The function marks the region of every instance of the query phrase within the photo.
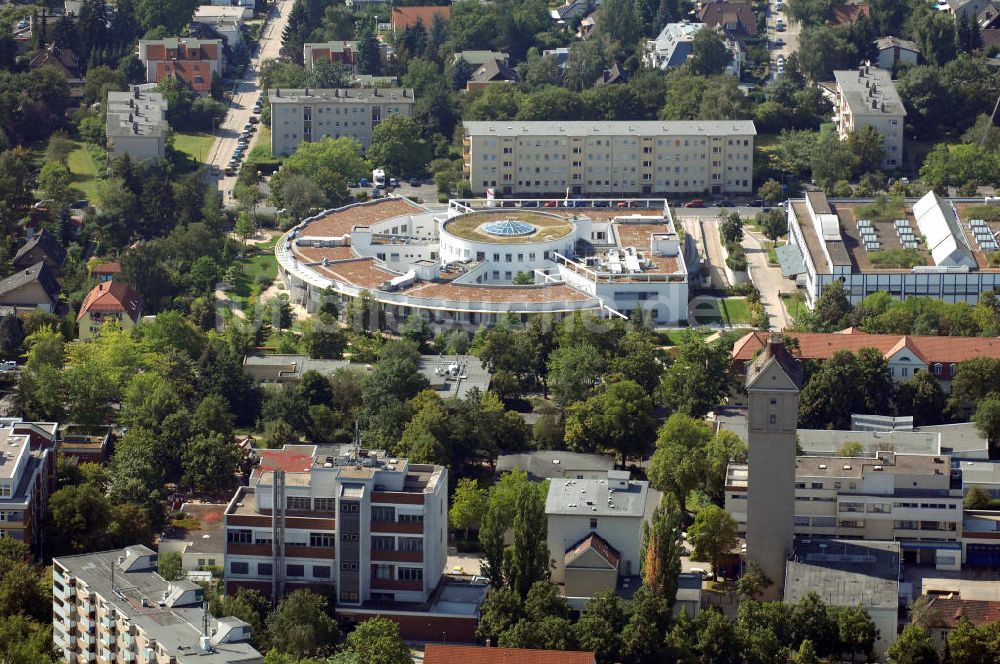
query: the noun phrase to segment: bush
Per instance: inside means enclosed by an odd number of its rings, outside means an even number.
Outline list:
[[[895,248],[876,251],[868,253],[869,259],[873,265],[886,268],[900,268],[907,269],[917,265],[922,265],[926,263],[926,256],[924,252],[918,249]]]
[[[741,245],[737,244],[733,244],[726,247],[729,255],[726,261],[727,266],[732,270],[736,272],[745,272],[748,268],[747,258]]]

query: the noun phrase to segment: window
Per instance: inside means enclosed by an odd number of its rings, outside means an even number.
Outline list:
[[[249,529],[230,529],[227,533],[227,542],[234,543],[249,544],[252,540],[252,531]]]
[[[314,509],[318,511],[327,511],[331,512],[336,510],[336,498],[314,498]]]
[[[303,577],[305,573],[304,565],[300,564],[288,564],[286,567],[286,575],[289,577]]]
[[[356,592],[348,592],[344,591],[340,593],[341,600],[344,601],[357,602],[359,598],[359,594]]]
[[[310,547],[331,547],[335,546],[335,533],[310,533]]]
[[[243,562],[232,561],[230,564],[230,571],[232,574],[243,575],[249,574],[249,563]]]
[[[340,511],[343,513],[357,513],[359,510],[359,503],[352,501],[341,501]],[[394,260],[398,260],[398,254],[397,254]]]
[[[395,541],[394,537],[388,536],[376,536],[371,536],[372,549],[378,551],[395,551]]]
[[[359,564],[356,562],[341,562],[341,571],[357,571],[359,568]]]
[[[358,533],[342,533],[341,537],[342,541],[349,542],[358,542]]]
[[[309,497],[289,496],[287,498],[287,510],[311,510],[311,501]]]
[[[418,568],[400,567],[398,570],[398,580],[407,581],[423,581],[423,568]]]
[[[399,537],[399,551],[418,552],[423,551],[423,542],[422,538],[410,537]]]
[[[398,515],[398,521],[401,523],[410,523],[423,524],[423,514],[410,514],[402,513]]]
[[[823,489],[823,483],[821,482],[812,482],[811,485],[811,489]]]
[[[258,576],[271,576],[273,573],[273,567],[272,563],[257,563],[257,572]]]
[[[372,506],[371,509],[372,517],[372,521],[381,522],[391,522],[395,521],[395,508],[382,506]]]
[[[595,530],[597,528],[597,524],[598,522],[597,518],[591,518],[589,524],[589,526],[591,530]]]

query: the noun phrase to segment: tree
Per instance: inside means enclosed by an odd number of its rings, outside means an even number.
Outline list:
[[[846,290],[842,282],[835,281],[824,287],[816,303],[815,312],[817,322],[812,331],[821,332],[832,332],[847,326],[848,317],[853,308],[848,299]]]
[[[212,492],[220,492],[232,488],[237,482],[236,474],[242,459],[241,451],[231,438],[220,434],[210,434],[199,436],[190,441],[183,451],[183,483],[197,491]]]
[[[994,392],[1000,392],[1000,360],[989,358],[973,358],[959,363],[952,381],[952,387],[948,405],[948,409],[958,420],[967,420],[973,415],[979,402]]]
[[[655,509],[650,521],[643,523],[642,553],[641,562],[643,582],[652,593],[664,598],[671,607],[676,599],[678,574],[681,572],[680,559],[684,552],[682,537],[683,515],[674,500],[668,494]]]
[[[692,51],[688,61],[693,73],[702,76],[710,76],[724,73],[732,59],[727,48],[726,43],[722,35],[714,30],[706,26],[696,33],[692,41]]]
[[[523,599],[526,595],[536,581],[549,580],[549,554],[547,539],[545,508],[539,492],[535,491],[522,491],[518,497],[513,523],[513,541],[509,556],[509,571],[507,575],[512,586]]]
[[[594,594],[588,601],[580,618],[574,625],[575,640],[581,650],[595,652],[598,664],[611,664],[616,661],[622,649],[620,635],[626,623],[626,608],[622,600],[609,590]]]
[[[788,232],[787,219],[785,212],[782,208],[777,208],[757,215],[755,221],[761,228],[765,236],[774,243]]]
[[[856,158],[845,142],[841,141],[837,134],[832,131],[821,131],[815,146],[811,161],[811,171],[816,184],[828,191],[832,191],[836,183],[849,180],[854,172]]]
[[[429,147],[421,135],[420,130],[415,121],[411,118],[399,115],[390,115],[377,125],[372,132],[372,139],[367,155],[372,164],[386,169],[387,173],[400,176],[408,176],[419,173],[430,160],[430,152]]]
[[[103,546],[111,516],[110,504],[101,491],[88,483],[77,486],[65,486],[53,493],[49,501],[48,527],[53,545],[52,555],[64,553],[83,553],[99,550]]]
[[[988,490],[980,486],[972,486],[967,491],[963,501],[965,509],[972,510],[979,510],[988,509],[992,502],[992,497]]]
[[[61,660],[61,656],[55,649],[52,639],[52,625],[43,624],[25,615],[9,615],[0,619],[0,656],[6,664],[55,664]]]
[[[559,348],[550,355],[548,363],[548,380],[555,403],[564,408],[587,397],[603,369],[603,360],[600,353],[593,346],[582,344]]]
[[[728,466],[733,463],[745,463],[747,459],[748,448],[746,443],[734,431],[721,430],[710,439],[704,451],[705,459],[705,489],[711,499],[721,502],[724,498],[724,490]]]
[[[360,37],[358,48],[358,73],[372,75],[376,76],[381,74],[381,51],[379,43],[372,32],[367,29]]]
[[[409,649],[404,643],[400,635],[399,624],[391,620],[378,616],[361,622],[347,637],[348,646],[362,662],[373,664],[410,664],[412,660]]]
[[[940,143],[933,148],[927,156],[920,170],[920,178],[937,190],[948,186],[987,185],[997,182],[1000,171],[996,155],[976,145],[959,144],[951,145]]]
[[[862,174],[881,170],[885,158],[884,135],[872,126],[866,126],[851,132],[846,141],[847,148],[854,156],[855,163],[853,169],[853,174],[858,176]]]
[[[660,491],[668,491],[673,494],[681,510],[686,512],[686,501],[688,493],[701,485],[705,475],[705,448],[711,436],[711,429],[706,423],[681,413],[672,414],[659,430],[656,447],[648,471],[651,484]]]
[[[886,652],[888,660],[891,664],[938,664],[939,658],[927,632],[921,627],[915,624],[909,624],[904,629],[896,641]]]
[[[836,456],[843,457],[857,457],[863,455],[865,450],[863,444],[857,441],[847,441],[839,447],[836,453]]]
[[[688,532],[690,541],[693,547],[692,559],[711,562],[713,574],[717,576],[720,569],[723,558],[733,550],[737,543],[737,524],[731,515],[723,509],[715,505],[708,505],[700,510]]]
[[[332,359],[340,359],[347,346],[347,337],[333,316],[321,313],[303,322],[303,332],[302,339],[311,358]]]
[[[163,552],[158,555],[158,574],[164,579],[168,581],[176,581],[183,578],[184,573],[181,554],[177,552]]]
[[[48,162],[42,168],[38,176],[38,187],[40,198],[55,218],[59,218],[66,213],[70,204],[76,199],[76,194],[71,187],[72,181],[72,175],[67,165],[61,162]]]
[[[720,345],[705,343],[696,335],[690,333],[681,343],[677,357],[664,374],[661,393],[668,408],[695,417],[702,417],[725,399],[729,392],[729,370],[731,359],[728,350]]]
[[[272,646],[281,652],[300,657],[312,657],[323,656],[331,652],[339,639],[339,631],[335,622],[326,612],[327,602],[323,597],[309,590],[300,589],[292,592],[285,597],[268,617],[266,623],[269,640]]]
[[[839,31],[827,26],[819,26],[804,29],[801,34],[801,46],[798,53],[803,73],[814,82],[833,80],[833,70],[851,69],[856,64],[857,50]]]
[[[641,386],[629,380],[610,384],[603,392],[584,401],[572,404],[568,412],[565,430],[565,442],[568,449],[580,452],[599,453],[609,448],[617,450],[621,455],[624,463],[629,456],[645,454],[653,437],[656,425],[653,416],[653,401]]]
[[[737,244],[741,242],[744,234],[743,229],[743,223],[738,213],[733,213],[728,215],[720,222],[719,227],[720,234],[723,240],[726,245]]]
[[[362,156],[362,146],[355,139],[344,137],[335,139],[328,137],[316,142],[304,142],[297,147],[295,152],[284,160],[282,169],[272,177],[271,184],[272,196],[278,204],[285,205],[285,185],[293,175],[303,176],[316,185],[325,197],[325,204],[332,206],[340,205],[348,199],[347,182],[351,180],[358,180],[368,172],[369,166]],[[293,188],[292,192],[299,196],[302,192],[300,188]],[[290,200],[289,203],[303,204],[301,200]]]
[[[775,203],[781,200],[783,196],[783,191],[780,183],[773,179],[769,179],[758,188],[757,194],[760,198],[769,203]],[[757,223],[760,223],[762,215],[758,215],[756,219]],[[785,233],[780,233],[777,235],[782,235]]]
[[[978,432],[987,438],[991,447],[995,447],[1000,439],[1000,393],[995,392],[982,399],[978,402],[973,417]]]
[[[0,358],[8,359],[17,357],[20,353],[21,347],[26,337],[23,325],[19,317],[13,314],[4,316],[0,316]]]
[[[245,244],[248,239],[256,235],[256,225],[253,219],[249,213],[245,211],[241,211],[238,215],[235,227],[235,233],[241,240]]]
[[[265,423],[263,440],[266,446],[270,449],[280,449],[287,445],[298,444],[299,438],[294,429],[289,423],[284,420],[270,420]]]
[[[852,663],[855,661],[855,656],[859,654],[867,661],[871,656],[875,642],[879,636],[879,631],[866,610],[861,607],[843,607],[836,612],[839,637],[842,650],[851,654]]]
[[[476,629],[477,636],[481,639],[489,639],[496,643],[500,636],[507,632],[524,617],[523,603],[517,592],[509,588],[497,587],[490,589],[482,605],[480,619]]]
[[[479,525],[487,509],[487,490],[480,488],[476,479],[463,478],[459,480],[452,498],[449,510],[449,522],[452,528],[465,530],[466,540],[470,529]]]

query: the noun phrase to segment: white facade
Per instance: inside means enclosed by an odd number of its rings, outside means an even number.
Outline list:
[[[835,121],[842,140],[864,127],[873,127],[881,133],[884,139],[884,154],[883,169],[891,171],[901,167],[903,155],[905,109],[896,90],[890,71],[868,66],[861,66],[857,70],[835,71],[836,87]]]
[[[109,92],[107,99],[106,133],[109,159],[126,154],[137,160],[164,159],[166,134],[169,127],[166,119],[167,103],[162,94],[144,90],[139,86],[133,86],[129,92]]]
[[[686,63],[693,53],[693,44],[695,36],[703,29],[709,28],[705,23],[685,21],[666,24],[656,39],[647,40],[644,61],[651,68],[668,69],[678,67]],[[723,73],[738,77],[744,60],[742,48],[737,41],[728,39],[723,36],[723,40],[732,59]]]
[[[301,142],[317,142],[327,137],[335,138],[348,137],[355,139],[366,149],[370,145],[373,129],[382,120],[392,115],[411,116],[414,99],[413,90],[404,88],[286,89],[277,88],[270,91],[268,97],[271,108],[271,147],[273,155],[290,155]]]
[[[491,189],[504,196],[544,195],[548,194],[565,195],[612,196],[694,192],[728,193],[751,193],[753,183],[753,145],[756,132],[752,121],[628,122],[540,122],[484,121],[465,123],[465,166],[473,191],[481,194]]]

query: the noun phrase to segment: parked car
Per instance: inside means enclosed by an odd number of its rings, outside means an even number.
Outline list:
[[[748,206],[751,207],[760,208],[765,206],[763,199],[754,199],[754,200],[750,202]]]
[[[362,177],[359,181],[359,186],[362,187],[366,188],[370,186],[370,182],[368,178]]]
[[[703,199],[693,199],[684,204],[684,208],[704,208],[705,206]]]
[[[87,199],[82,199],[75,201],[69,205],[69,209],[83,209],[87,207],[89,203]]]
[[[722,199],[715,203],[716,207],[731,207],[733,206],[733,202],[727,199]]]
[[[557,201],[553,200],[549,200],[544,203],[544,207],[548,208],[552,208],[557,207],[558,203]]]
[[[398,182],[397,178],[394,178],[390,177],[388,181],[389,186],[394,188],[399,186],[399,180]]]
[[[539,206],[538,201],[532,200],[526,200],[521,203],[521,208],[534,208]]]

